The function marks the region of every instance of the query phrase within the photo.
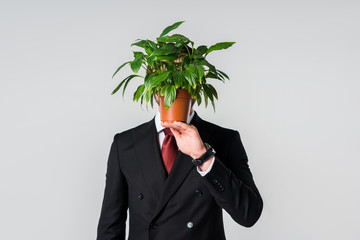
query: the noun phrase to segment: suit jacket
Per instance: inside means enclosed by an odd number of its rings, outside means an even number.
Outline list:
[[[209,172],[203,177],[198,173],[189,156],[179,151],[169,176],[167,176],[162,160],[154,119],[126,131],[115,134],[108,158],[104,196],[97,231],[97,240],[125,240],[126,220],[129,214],[129,240],[225,240],[222,211],[223,208],[238,224],[250,228],[260,217],[263,206],[262,199],[254,182],[248,164],[248,159],[238,131],[224,128],[203,120],[195,113],[191,123],[196,126],[203,141],[209,143],[216,151],[214,164]]]

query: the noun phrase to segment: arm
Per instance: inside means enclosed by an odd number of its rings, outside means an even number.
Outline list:
[[[239,134],[237,131],[233,131],[228,141],[229,147],[228,153],[224,156],[224,159],[219,159],[216,155],[211,169],[203,178],[210,192],[219,206],[226,210],[237,223],[243,226],[250,227],[255,224],[261,214],[263,206],[263,202],[253,180],[248,164],[248,159]],[[204,145],[195,126],[186,124],[181,122],[177,122],[171,123],[163,122],[162,126],[170,128],[174,135],[178,146],[181,151],[194,159],[200,157],[206,150]],[[203,164],[208,166],[201,166],[201,171],[206,171],[211,163],[208,161]],[[227,137],[224,141],[228,139]]]
[[[108,159],[106,177],[106,182],[100,217],[99,220],[97,230],[97,240],[125,240],[125,225],[127,217],[128,200],[128,192],[126,180],[120,168],[119,161],[117,134],[114,137],[111,147]]]
[[[207,185],[210,192],[214,197],[219,206],[226,210],[233,219],[235,221],[242,226],[249,227],[253,226],[259,218],[261,214],[263,206],[263,202],[259,192],[254,183],[248,164],[248,159],[238,132],[234,130],[234,134],[230,144],[229,152],[223,162],[217,157],[209,173],[204,176],[205,184]]]

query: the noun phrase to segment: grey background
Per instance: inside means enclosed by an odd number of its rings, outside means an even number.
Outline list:
[[[177,21],[186,20],[175,33],[185,34],[198,45],[204,44],[209,46],[220,41],[235,41],[236,45],[226,50],[211,53],[207,59],[232,78],[224,84],[213,80],[219,94],[216,112],[203,106],[194,108],[202,118],[220,125],[238,130],[249,158],[250,167],[264,200],[263,214],[255,226],[249,229],[237,225],[224,211],[226,234],[229,240],[242,239],[315,239],[360,239],[359,224],[360,220],[359,133],[359,53],[359,1],[89,1],[76,0],[54,1],[1,1],[0,16],[0,76],[1,80],[0,95],[0,160],[0,240],[24,239],[81,240],[94,239],[104,190],[106,163],[114,134],[149,120],[154,116],[156,110],[141,108],[140,104],[132,101],[132,94],[141,79],[133,79],[123,101],[121,94],[109,95],[121,79],[131,73],[130,69],[111,80],[111,75],[120,64],[133,58],[130,43],[139,38],[155,39],[165,27]]]

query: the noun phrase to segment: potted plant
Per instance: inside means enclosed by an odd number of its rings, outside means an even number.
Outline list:
[[[204,101],[206,108],[210,100],[215,112],[214,99],[218,99],[217,90],[207,81],[210,79],[216,79],[225,82],[229,77],[206,60],[206,56],[212,51],[226,49],[233,45],[236,42],[219,42],[209,47],[201,45],[194,49],[194,42],[183,35],[179,34],[168,35],[168,33],[177,28],[185,21],[179,21],[165,28],[160,35],[155,41],[137,39],[132,45],[142,48],[146,52],[137,51],[133,51],[134,59],[124,63],[114,72],[113,77],[126,65],[129,64],[134,74],[130,75],[121,81],[117,87],[112,92],[113,95],[123,86],[123,97],[127,86],[133,78],[140,77],[144,79],[141,85],[139,85],[133,95],[133,100],[136,101],[140,100],[141,105],[145,99],[146,104],[150,103],[152,108],[154,96],[160,96],[160,113],[162,121],[186,121],[191,105],[191,100],[196,101],[199,106]],[[139,71],[142,67],[145,71],[145,76],[139,75]],[[175,108],[179,105],[180,109]]]

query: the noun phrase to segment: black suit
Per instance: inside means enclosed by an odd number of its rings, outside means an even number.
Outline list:
[[[108,160],[104,197],[97,231],[97,240],[125,240],[125,224],[127,216],[127,209],[129,208],[129,240],[221,240],[225,239],[223,224],[222,208],[226,210],[237,223],[243,226],[250,227],[257,221],[261,214],[263,205],[262,199],[254,182],[248,164],[247,156],[238,132],[233,130],[223,128],[203,120],[195,113],[191,123],[196,126],[203,141],[209,143],[216,151],[216,158],[211,170],[203,177],[198,173],[189,156],[179,151],[171,172],[167,178],[161,156],[154,119],[136,127],[115,135],[112,143]]]

